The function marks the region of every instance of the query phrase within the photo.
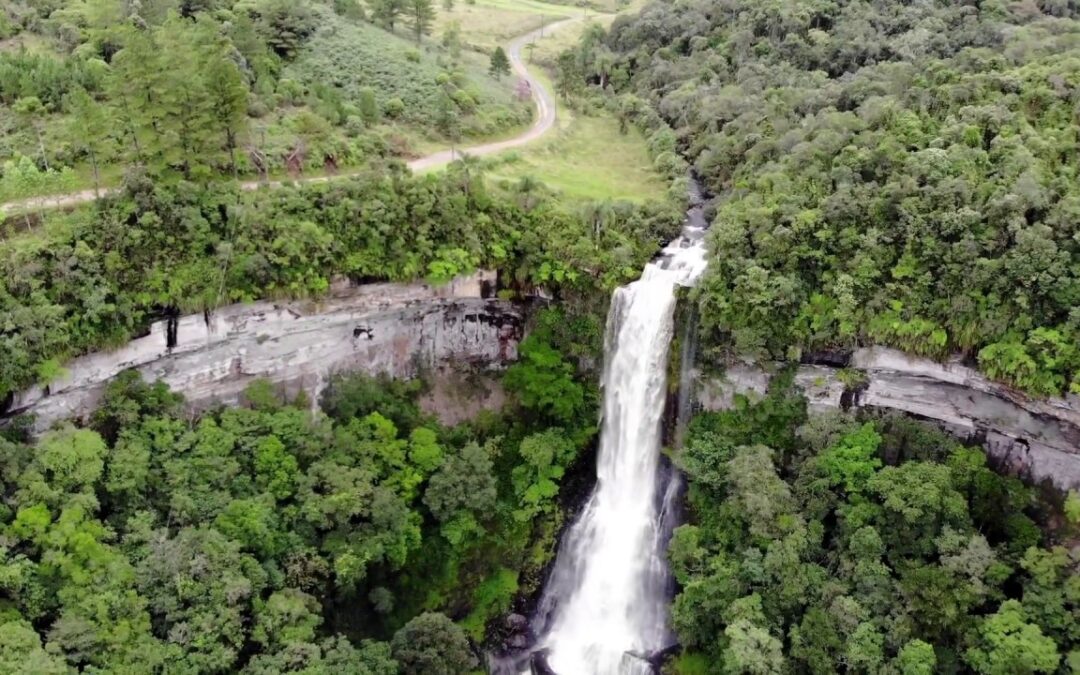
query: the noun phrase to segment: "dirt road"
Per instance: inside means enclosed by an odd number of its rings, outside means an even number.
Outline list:
[[[447,164],[463,155],[484,156],[527,144],[541,137],[554,127],[556,119],[556,107],[553,95],[525,66],[521,54],[524,46],[540,37],[541,29],[514,38],[507,46],[507,52],[514,74],[528,82],[536,107],[536,117],[532,127],[518,136],[506,140],[441,151],[409,161],[408,166],[415,171],[429,170]],[[94,189],[60,195],[39,197],[0,204],[0,217],[14,213],[64,207],[92,201],[98,197]],[[287,182],[315,183],[344,178],[355,174],[347,172],[333,176],[315,176]],[[243,190],[254,190],[264,185],[275,187],[282,185],[283,181],[248,181],[241,184]],[[545,35],[582,19],[571,18],[552,23],[542,29]],[[101,194],[107,193],[109,189],[102,189]]]

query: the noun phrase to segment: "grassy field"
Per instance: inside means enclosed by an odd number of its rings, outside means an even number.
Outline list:
[[[488,53],[497,46],[504,45],[513,38],[520,35],[567,17],[581,15],[582,10],[574,7],[553,5],[532,0],[477,0],[476,4],[469,5],[459,1],[449,13],[440,7],[437,13],[434,34],[440,40],[453,21],[458,24],[464,46]]]
[[[644,2],[642,0],[601,0],[585,0],[590,12],[597,11],[612,14],[625,10],[636,2]],[[551,4],[557,5],[572,9],[579,10],[582,6],[580,0],[551,0]]]
[[[524,53],[533,63],[549,69],[553,69],[558,57],[562,52],[575,46],[579,41],[584,31],[592,24],[597,24],[607,29],[615,19],[615,15],[590,14],[589,18],[560,29],[534,42],[531,48],[527,46]]]
[[[490,177],[494,182],[515,181],[525,176],[535,178],[568,198],[577,199],[625,199],[637,201],[663,197],[667,186],[665,182],[654,170],[640,133],[631,127],[626,134],[620,134],[617,121],[607,115],[593,117],[573,116],[560,109],[559,127],[552,136],[500,158],[491,159]]]
[[[490,176],[495,181],[515,181],[525,176],[537,179],[568,197],[575,199],[622,199],[641,200],[663,197],[667,187],[666,181],[655,172],[641,134],[633,128],[621,135],[616,119],[607,114],[590,117],[575,114],[559,102],[557,129],[548,137],[507,155],[490,160]],[[607,29],[616,16],[591,14],[587,20],[574,23],[537,40],[532,48],[524,51],[527,59],[530,55],[538,76],[549,90],[554,90],[550,70],[560,53],[574,46],[591,23],[596,22]],[[642,5],[646,0],[634,0],[632,8]]]

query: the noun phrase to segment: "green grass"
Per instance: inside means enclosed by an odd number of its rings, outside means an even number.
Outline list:
[[[362,87],[372,87],[381,108],[385,110],[390,99],[401,99],[405,108],[397,121],[426,128],[434,125],[445,90],[452,89],[465,94],[474,105],[462,106],[464,135],[472,137],[488,136],[527,122],[529,106],[516,100],[513,94],[513,84],[506,79],[497,80],[487,75],[488,59],[480,54],[464,52],[458,65],[449,64],[447,55],[430,42],[418,45],[404,34],[392,34],[367,24],[352,24],[327,14],[327,21],[285,71],[284,77],[298,82],[309,90],[320,84],[336,88],[348,103],[358,104]]]
[[[477,0],[476,6],[484,6],[536,13],[545,13],[551,15],[575,15],[582,12],[580,8],[566,4],[543,2],[536,0]]]
[[[588,19],[563,27],[542,38],[531,43],[533,47],[526,46],[523,52],[526,61],[549,69],[553,69],[557,61],[558,56],[564,51],[577,45],[586,29],[593,24],[598,24],[606,30],[615,19],[615,15],[591,15]]]
[[[488,160],[493,181],[515,181],[526,175],[537,179],[571,199],[623,199],[640,200],[665,197],[667,184],[654,170],[640,133],[631,128],[626,135],[619,133],[617,121],[607,114],[591,117],[576,116],[559,102],[558,125],[545,139]],[[547,15],[561,12],[580,16],[581,8],[542,3],[531,0],[479,0],[476,5],[470,6],[459,3],[450,16],[465,10],[477,18],[469,25],[461,21],[462,36],[472,44],[502,44],[511,37],[539,26],[539,13],[532,13],[533,8]],[[616,17],[592,13],[588,19],[561,28],[535,41],[532,51],[533,70],[549,90],[553,90],[550,74],[543,71],[552,67],[561,52],[577,44],[584,30],[594,21],[607,28]],[[534,23],[518,23],[513,29],[507,28],[505,40],[500,37],[501,24],[507,24],[514,16],[521,22],[523,16]],[[420,145],[427,151],[445,149],[445,144]],[[643,4],[645,0],[633,0],[628,11]]]
[[[564,109],[560,109],[559,129],[551,137],[525,147],[495,163],[489,174],[493,180],[515,181],[525,176],[531,176],[567,197],[574,199],[623,199],[642,201],[651,198],[664,198],[667,186],[663,179],[654,171],[641,134],[631,127],[626,134],[620,134],[617,121],[607,115],[594,117],[570,116]]]
[[[592,24],[598,24],[606,30],[610,28],[617,15],[613,13],[602,13],[590,12],[583,20],[562,28],[535,42],[532,51],[532,62],[549,68],[553,68],[559,55],[564,51],[577,45],[584,31]],[[648,0],[632,0],[620,13],[627,14],[637,12]],[[575,8],[575,16],[581,16],[581,10]]]
[[[482,582],[474,591],[472,601],[472,612],[460,623],[473,640],[479,642],[483,640],[485,624],[493,618],[507,611],[514,596],[518,590],[518,572],[514,570],[503,567],[497,569],[490,577]]]
[[[673,675],[704,675],[710,672],[710,661],[703,655],[691,653],[683,653],[666,664],[664,672]]]
[[[519,0],[481,0],[475,5],[457,4],[451,12],[440,10],[436,17],[435,34],[440,40],[450,24],[455,21],[459,24],[463,45],[489,54],[496,46],[504,45],[514,37],[540,28],[541,23],[550,24],[580,12],[568,7],[558,7]]]
[[[600,12],[612,14],[616,13],[620,11],[625,11],[636,3],[644,4],[645,0],[632,0],[628,3],[620,4],[620,0],[587,0],[590,15],[595,12]],[[524,3],[553,6],[552,5],[565,11],[572,11],[578,13],[582,12],[584,8],[580,5],[580,0],[552,0],[548,3],[536,2],[533,0],[520,0]],[[513,3],[519,0],[502,0]]]

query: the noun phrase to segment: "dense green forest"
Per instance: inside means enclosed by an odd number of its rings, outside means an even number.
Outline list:
[[[861,418],[844,414],[806,416],[806,401],[780,386],[753,406],[744,400],[731,412],[698,415],[693,421],[689,442],[675,458],[688,477],[691,522],[677,529],[669,553],[681,589],[672,607],[672,621],[684,651],[674,662],[675,673],[876,673],[906,675],[965,672],[1007,675],[1076,672],[1080,665],[1080,576],[1076,572],[1075,536],[1080,519],[1080,499],[1070,498],[1071,526],[1060,522],[1053,537],[1036,526],[1056,510],[1016,478],[1000,476],[988,467],[982,448],[967,448],[935,429],[903,417]]]
[[[345,181],[247,193],[228,183],[204,188],[184,181],[172,187],[137,173],[128,174],[123,190],[65,218],[44,235],[11,240],[0,251],[0,314],[5,318],[0,326],[0,399],[35,381],[46,383],[58,374],[65,358],[128,340],[162,315],[200,311],[228,303],[270,297],[319,297],[334,278],[406,281],[423,278],[437,285],[482,266],[502,271],[508,293],[544,284],[567,301],[593,305],[604,302],[610,289],[634,277],[662,241],[677,232],[682,218],[676,206],[663,203],[559,205],[533,181],[524,180],[507,190],[486,188],[482,171],[471,161],[457,163],[445,173],[415,176],[397,165],[377,166]]]
[[[718,199],[710,240],[712,256],[699,294],[704,342],[714,358],[795,358],[808,351],[877,342],[938,359],[959,352],[991,376],[1039,396],[1080,390],[1080,198],[1077,188],[1080,75],[1080,22],[1072,2],[868,2],[852,0],[682,0],[651,3],[636,16],[619,17],[602,40],[589,40],[560,61],[561,88],[569,93],[590,84],[620,93],[619,107],[628,116],[659,116],[673,128],[657,130],[650,142],[683,153]]]
[[[575,378],[575,368],[558,354],[595,350],[600,331],[594,321],[547,309],[522,349],[523,362],[507,371],[504,384],[521,404],[451,429],[422,414],[416,400],[422,385],[346,376],[332,382],[316,415],[305,397],[285,402],[267,382],[250,385],[243,406],[190,416],[179,396],[130,372],[115,380],[86,428],[59,426],[31,443],[10,425],[0,446],[0,672],[207,673],[215,672],[392,675],[396,673],[455,674],[475,670],[480,662],[470,640],[480,643],[488,620],[507,610],[514,592],[534,590],[553,546],[560,478],[595,432],[595,384]]]
[[[576,115],[613,115],[611,126],[643,131],[654,171],[670,183],[666,202],[578,201],[561,198],[533,178],[490,177],[500,168],[467,157],[438,172],[414,176],[400,160],[468,138],[495,137],[528,124],[533,107],[505,76],[509,61],[468,51],[453,24],[433,40],[433,0],[14,0],[0,6],[0,201],[101,185],[115,189],[71,210],[18,212],[0,225],[0,412],[24,387],[52,382],[74,356],[123,344],[161,318],[266,298],[319,298],[338,280],[444,283],[480,268],[495,269],[501,297],[551,296],[531,306],[519,361],[499,376],[506,407],[450,428],[422,411],[426,383],[339,375],[316,402],[256,381],[238,406],[193,412],[179,394],[126,372],[111,383],[97,412],[34,437],[25,418],[5,419],[0,430],[0,673],[183,673],[449,675],[479,672],[509,610],[522,611],[536,597],[572,503],[565,484],[593,477],[606,302],[679,230],[690,169],[711,193],[708,272],[694,291],[705,370],[736,360],[796,361],[817,350],[884,344],[939,360],[957,353],[991,377],[1038,397],[1080,392],[1080,12],[1072,1],[658,0],[610,25],[585,24],[580,42],[555,60],[554,94]],[[667,675],[827,673],[1014,675],[1080,672],[1080,501],[994,472],[982,452],[909,418],[863,414],[811,415],[783,373],[763,399],[693,418],[685,446],[668,452],[687,478],[686,518],[668,550],[677,589],[669,618],[679,643],[662,671]],[[333,182],[246,189],[237,179],[339,171],[356,174]]]

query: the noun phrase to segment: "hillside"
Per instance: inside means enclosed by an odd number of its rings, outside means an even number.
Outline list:
[[[5,34],[0,51],[0,165],[4,166],[0,200],[116,183],[123,166],[137,162],[164,176],[266,176],[338,169],[361,164],[371,158],[416,155],[419,145],[501,136],[528,124],[533,107],[515,94],[513,81],[488,75],[488,57],[429,40],[433,17],[423,16],[419,44],[407,31],[411,24],[400,19],[396,34],[365,21],[363,6],[346,3],[260,1],[198,5],[151,3],[137,10],[109,0],[90,5],[80,2],[4,6]]]
[[[714,358],[795,358],[819,350],[883,343],[937,359],[959,351],[988,374],[1038,396],[1080,390],[1080,239],[1077,235],[1077,170],[1075,103],[1080,82],[1080,24],[1069,5],[1038,3],[1003,5],[937,3],[872,5],[860,2],[725,3],[651,3],[638,17],[617,19],[600,52],[577,75],[595,82],[610,79],[629,109],[640,110],[642,101],[674,129],[670,146],[686,156],[717,197],[709,273],[699,294],[703,327]]]
[[[374,26],[327,17],[297,56],[282,72],[283,81],[299,83],[306,96],[329,87],[340,97],[342,109],[362,110],[367,92],[373,94],[382,125],[435,139],[478,139],[526,125],[532,112],[530,102],[517,99],[511,78],[498,79],[488,74],[488,56],[460,49],[455,57],[442,49],[427,44],[418,49],[415,41],[382,30]]]

